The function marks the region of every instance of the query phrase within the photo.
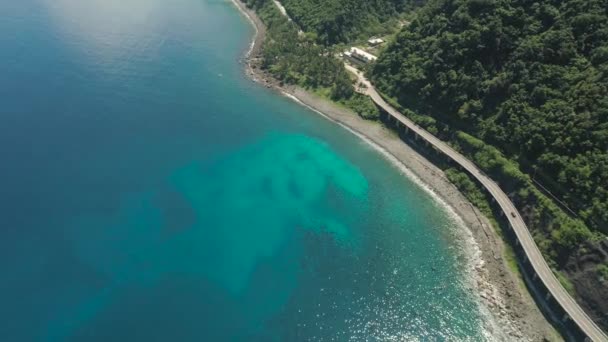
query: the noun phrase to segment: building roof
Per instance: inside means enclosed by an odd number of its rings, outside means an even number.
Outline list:
[[[368,43],[372,45],[376,45],[384,43],[384,40],[380,38],[372,38],[368,40]]]
[[[366,60],[370,62],[373,61],[377,60],[377,57],[359,48],[355,47],[351,47],[351,49],[350,51],[353,56],[361,58]]]

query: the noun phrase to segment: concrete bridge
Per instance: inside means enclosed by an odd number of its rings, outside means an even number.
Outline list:
[[[535,280],[539,278],[546,289],[545,300],[553,299],[563,311],[562,322],[571,321],[589,341],[608,342],[608,337],[590,318],[563,287],[551,270],[541,253],[524,221],[506,193],[502,191],[498,184],[483,173],[474,163],[442,141],[416,124],[391,106],[382,98],[372,85],[364,76],[362,72],[350,65],[345,64],[346,69],[356,75],[359,83],[364,87],[358,87],[357,91],[368,96],[394,120],[398,126],[403,126],[406,131],[413,133],[418,140],[422,139],[427,145],[431,145],[434,149],[444,154],[472,176],[485,188],[502,210],[503,215],[507,218],[516,238],[516,242],[523,251],[524,262],[529,262]]]

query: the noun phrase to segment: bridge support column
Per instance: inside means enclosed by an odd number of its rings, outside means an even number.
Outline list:
[[[549,292],[548,292],[545,297],[545,301],[547,301],[551,299],[552,297],[551,293]]]
[[[537,280],[538,279],[538,275],[535,271],[533,275],[533,280]]]
[[[563,322],[565,322],[569,320],[570,318],[568,314],[564,314],[564,315],[561,320]]]

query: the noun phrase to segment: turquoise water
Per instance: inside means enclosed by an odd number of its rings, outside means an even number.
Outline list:
[[[298,105],[247,80],[240,62],[254,31],[231,3],[224,0],[22,0],[0,2],[0,158],[0,272],[0,341],[373,341],[482,339],[486,321],[470,284],[463,231],[442,206],[356,137]]]

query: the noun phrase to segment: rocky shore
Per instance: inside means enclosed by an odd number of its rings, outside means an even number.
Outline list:
[[[266,28],[255,12],[249,9],[239,0],[231,0],[255,27],[256,33],[251,47],[245,56],[246,72],[253,80],[301,103],[331,121],[344,127],[370,144],[409,176],[419,181],[441,201],[448,205],[463,222],[463,229],[468,229],[474,238],[478,250],[472,263],[474,278],[474,289],[478,292],[482,302],[482,307],[492,315],[496,324],[486,329],[492,334],[491,339],[526,341],[558,341],[562,339],[541,313],[519,276],[510,269],[505,259],[505,244],[487,219],[475,208],[445,176],[441,170],[383,125],[365,120],[353,112],[345,108],[298,87],[284,85],[259,68],[260,53],[265,36]]]

